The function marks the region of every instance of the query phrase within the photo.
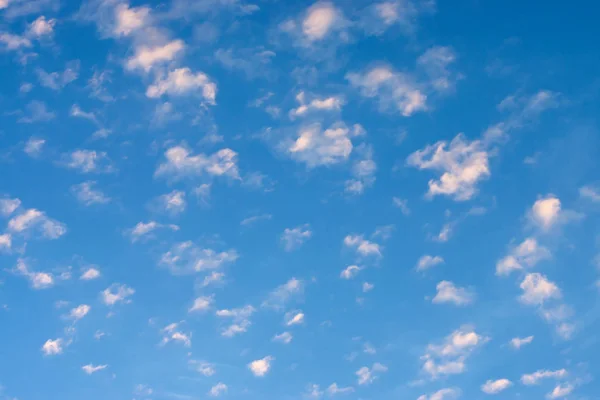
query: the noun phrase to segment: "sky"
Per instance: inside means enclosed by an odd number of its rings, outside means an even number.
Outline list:
[[[366,400],[600,399],[600,130],[600,59],[597,9],[556,2],[411,0],[293,2],[280,0],[167,0],[160,2],[109,0],[0,0],[0,400],[197,400],[217,398],[251,400],[339,399]]]

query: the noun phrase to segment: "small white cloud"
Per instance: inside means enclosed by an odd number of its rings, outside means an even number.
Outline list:
[[[402,199],[398,197],[393,197],[392,201],[394,206],[398,208],[399,208],[403,215],[410,215],[410,209],[408,206],[408,202],[406,199]]]
[[[44,344],[41,349],[44,354],[44,355],[49,356],[61,354],[63,351],[63,340],[61,339],[56,339],[54,340],[48,339]]]
[[[442,257],[438,256],[424,255],[419,260],[417,264],[416,269],[418,271],[424,271],[428,269],[437,265],[442,264],[444,263],[444,259]]]
[[[227,393],[228,388],[226,384],[219,382],[211,388],[208,394],[213,397],[217,397],[223,394]]]
[[[105,152],[99,152],[88,150],[77,149],[70,153],[63,155],[63,165],[69,168],[77,170],[82,173],[107,173],[114,172],[115,170],[108,156]]]
[[[115,21],[114,34],[118,36],[127,36],[147,24],[149,17],[150,9],[146,7],[139,7],[131,8],[126,4],[119,4],[115,9]]]
[[[224,309],[216,311],[216,316],[223,318],[228,318],[232,319],[234,323],[224,329],[221,333],[222,336],[228,337],[232,337],[239,334],[246,332],[249,327],[250,327],[251,323],[249,319],[256,310],[252,305],[247,305],[241,308],[228,309]]]
[[[107,203],[111,201],[111,199],[105,195],[102,191],[95,189],[96,181],[87,181],[76,185],[72,185],[71,189],[75,196],[78,201],[86,206],[90,206],[96,204],[103,204]]]
[[[286,326],[290,326],[302,324],[304,323],[305,314],[300,311],[293,311],[295,312],[290,312],[286,313],[284,319]]]
[[[51,273],[43,272],[34,272],[29,270],[29,268],[23,259],[19,259],[15,268],[14,272],[25,277],[29,280],[31,285],[33,289],[45,289],[49,288],[53,286],[55,282],[54,277]]]
[[[232,249],[225,251],[218,252],[212,249],[198,247],[192,241],[187,241],[172,245],[170,250],[163,254],[160,259],[159,264],[165,266],[174,274],[188,274],[219,269],[238,260],[238,254],[236,250]]]
[[[207,75],[201,72],[194,73],[188,68],[180,68],[169,72],[166,77],[162,76],[157,77],[154,83],[147,88],[146,92],[146,96],[150,98],[159,98],[166,94],[172,96],[181,96],[191,94],[198,94],[204,99],[206,103],[211,105],[215,103],[217,91],[217,87],[215,83],[211,81]]]
[[[434,46],[421,55],[417,61],[417,65],[422,68],[429,77],[431,87],[435,90],[441,92],[449,91],[453,89],[458,76],[454,76],[449,69],[449,66],[455,62],[457,57],[455,51],[450,47]]]
[[[106,369],[109,366],[107,365],[97,365],[95,366],[91,364],[90,364],[83,366],[82,369],[86,374],[90,375],[99,371]]]
[[[497,394],[507,389],[513,385],[511,381],[507,379],[499,379],[497,380],[489,380],[484,383],[481,387],[482,391],[487,394]]]
[[[175,215],[179,214],[185,211],[187,204],[185,197],[185,192],[177,190],[173,190],[172,192],[159,196],[158,203],[161,209],[168,213]]]
[[[296,249],[300,247],[306,240],[310,239],[312,235],[312,231],[310,229],[310,225],[305,224],[294,228],[286,228],[281,236],[281,240],[284,245],[285,251],[291,251]]]
[[[17,198],[13,199],[9,198],[0,198],[0,215],[3,216],[8,216],[10,215],[20,207],[21,203],[21,201]]]
[[[204,376],[208,377],[212,376],[216,373],[214,365],[210,363],[203,361],[190,360],[189,363],[192,367],[196,371]]]
[[[532,211],[531,217],[535,223],[541,226],[545,230],[549,229],[557,222],[561,209],[561,203],[559,199],[551,195],[547,196],[547,197],[537,200],[532,207],[531,213]]]
[[[17,35],[12,34],[5,32],[0,33],[0,44],[4,45],[3,47],[7,50],[18,50],[22,48],[28,48],[32,46],[31,42],[28,38]]]
[[[339,111],[344,103],[343,99],[339,97],[333,96],[321,99],[316,97],[307,103],[305,99],[306,96],[304,92],[301,92],[295,97],[299,104],[297,108],[290,110],[289,115],[290,119],[293,119],[304,116],[313,111]]]
[[[235,179],[240,179],[239,171],[237,163],[237,153],[230,149],[226,148],[209,155],[202,154],[192,155],[188,149],[182,146],[175,146],[168,149],[165,153],[166,161],[158,166],[155,172],[155,177],[160,177],[165,176],[170,179],[175,180],[179,180],[183,178],[194,177],[206,175],[211,176],[223,176]]]
[[[548,399],[557,399],[565,397],[569,395],[573,392],[574,388],[575,387],[571,384],[568,383],[564,384],[558,385],[545,397]]]
[[[428,182],[429,188],[427,195],[431,197],[438,195],[444,195],[452,197],[455,201],[465,201],[471,199],[477,192],[477,186],[481,180],[487,179],[490,175],[488,159],[488,154],[483,145],[479,140],[468,141],[463,134],[458,134],[449,144],[445,141],[440,141],[415,152],[410,155],[407,160],[408,165],[413,166],[421,170],[428,170],[439,171],[441,175],[438,180],[432,179]]]
[[[584,186],[579,189],[579,193],[581,197],[595,203],[600,203],[600,187],[597,185],[587,185],[585,186]]]
[[[90,305],[82,304],[77,307],[70,310],[69,317],[74,320],[78,320],[81,319],[87,315],[91,309]]]
[[[267,356],[263,358],[253,361],[247,365],[248,367],[253,374],[257,377],[264,377],[268,373],[271,368],[271,363],[276,359],[271,356]]]
[[[28,140],[25,144],[24,148],[23,149],[24,152],[31,157],[38,157],[41,153],[46,142],[46,140],[38,138],[32,137],[28,139]]]
[[[365,293],[369,292],[374,289],[375,286],[372,284],[368,282],[364,282],[362,286],[362,291]]]
[[[417,400],[452,400],[460,398],[461,392],[459,389],[451,388],[445,388],[429,395],[424,395],[420,396]]]
[[[474,294],[470,290],[463,288],[455,286],[452,282],[448,281],[440,281],[436,287],[437,291],[436,295],[433,299],[432,302],[436,304],[443,303],[452,303],[458,306],[462,306],[470,304],[474,301]]]
[[[525,345],[526,345],[530,344],[533,340],[534,338],[533,334],[532,336],[528,336],[523,338],[516,337],[512,339],[511,338],[510,345],[515,349],[519,349]]]
[[[293,337],[291,333],[286,331],[280,334],[276,334],[273,338],[272,340],[276,342],[285,343],[283,344],[288,344],[292,341]]]
[[[272,218],[272,214],[260,214],[262,215],[257,215],[253,216],[243,219],[240,223],[240,225],[245,226],[247,226],[255,223],[262,220],[269,220]]]
[[[0,250],[4,249],[5,250],[10,250],[12,246],[12,236],[9,234],[5,234],[0,234]]]
[[[508,255],[497,262],[496,269],[496,275],[502,276],[509,275],[512,271],[524,269],[526,267],[532,267],[542,260],[549,259],[551,255],[550,251],[546,248],[538,244],[537,240],[534,238],[527,238],[520,244],[511,250]]]
[[[9,230],[16,233],[26,233],[34,230],[38,230],[44,238],[51,239],[57,239],[67,232],[66,226],[59,222],[48,217],[42,212],[36,209],[29,209],[9,220],[8,225]]]
[[[166,44],[153,47],[141,46],[136,49],[136,54],[127,60],[126,67],[129,70],[133,70],[140,69],[146,72],[150,71],[156,64],[163,64],[172,60],[181,52],[184,50],[185,46],[183,40],[174,40]]]
[[[195,299],[193,304],[188,311],[191,312],[200,312],[207,311],[212,305],[214,301],[213,297],[211,296],[200,296]]]
[[[343,279],[351,279],[355,277],[360,271],[361,269],[359,266],[355,265],[351,265],[346,268],[340,273],[340,277]]]
[[[564,368],[559,370],[539,370],[533,373],[529,374],[525,374],[521,376],[521,383],[528,386],[537,385],[541,380],[546,379],[560,379],[565,378],[568,374]]]
[[[339,12],[330,2],[318,2],[309,8],[303,21],[302,22],[302,32],[309,41],[315,41],[324,39],[333,27],[339,17]]]
[[[304,286],[303,281],[293,277],[285,283],[279,286],[270,293],[267,298],[262,305],[265,307],[269,307],[277,309],[283,308],[289,301],[303,293]]]
[[[186,347],[191,347],[191,333],[189,334],[184,333],[178,330],[179,324],[176,323],[172,323],[163,328],[160,332],[164,335],[160,345],[164,345],[172,341],[182,343]]]
[[[135,290],[123,284],[119,284],[115,283],[106,289],[101,293],[102,299],[105,305],[111,306],[121,302],[127,303],[131,301],[128,298],[132,296],[135,292]]]
[[[550,281],[543,275],[539,273],[528,273],[519,286],[524,291],[520,298],[523,303],[535,305],[541,305],[546,301],[552,299],[557,299],[561,297],[561,291],[556,285],[556,284]]]
[[[56,23],[56,19],[49,19],[47,20],[44,16],[40,16],[34,21],[29,25],[27,33],[29,37],[38,38],[38,39],[43,37],[52,35],[54,32],[54,27]]]
[[[354,392],[354,388],[352,387],[340,387],[334,382],[328,387],[327,392],[330,396],[331,396],[339,394],[346,394]]]
[[[320,124],[313,124],[300,127],[295,140],[282,142],[282,145],[290,157],[295,160],[306,164],[308,168],[312,168],[337,164],[345,162],[349,157],[353,149],[353,144],[351,138],[354,133],[342,122],[331,125],[328,129],[323,130]]]
[[[362,235],[347,235],[344,239],[344,245],[348,247],[354,248],[358,254],[365,257],[370,256],[382,257],[381,251],[381,248],[379,244],[370,241],[366,239],[364,239]]]
[[[358,385],[367,385],[371,383],[379,377],[380,373],[387,372],[388,368],[384,365],[379,363],[374,363],[371,368],[365,366],[356,371],[355,375],[356,374],[358,378]]]
[[[99,278],[101,274],[99,270],[95,268],[91,267],[84,271],[80,277],[81,280],[93,280]]]

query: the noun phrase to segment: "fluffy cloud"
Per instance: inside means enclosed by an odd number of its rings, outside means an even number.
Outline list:
[[[293,337],[291,333],[286,331],[280,334],[276,334],[273,338],[272,340],[276,342],[285,343],[283,344],[288,344],[292,341]]]
[[[217,86],[207,75],[201,72],[194,73],[188,68],[180,68],[169,72],[166,76],[158,76],[154,83],[147,88],[146,95],[151,98],[157,98],[167,94],[173,96],[178,96],[199,93],[208,104],[214,104],[216,99]]]
[[[579,189],[579,193],[581,197],[595,203],[600,203],[600,187],[597,185],[587,185],[585,186],[584,186]]]
[[[13,199],[9,198],[0,198],[0,216],[8,216],[10,215],[20,207],[21,203],[21,201],[17,198]]]
[[[270,293],[267,298],[262,304],[264,307],[268,307],[278,309],[284,308],[286,304],[296,297],[303,293],[304,286],[303,281],[293,277],[285,283],[279,286]]]
[[[74,194],[77,200],[84,205],[89,206],[96,204],[102,204],[107,203],[111,201],[111,199],[105,195],[102,191],[95,189],[96,181],[86,181],[71,187],[71,190]]]
[[[84,280],[92,280],[96,279],[100,277],[100,271],[95,268],[91,267],[87,269],[86,269],[79,279]]]
[[[451,90],[454,86],[454,82],[457,78],[453,76],[449,69],[450,64],[454,63],[457,57],[453,49],[449,47],[436,46],[429,49],[417,59],[417,65],[423,69],[430,79],[430,83],[434,90],[441,91],[441,92]]]
[[[161,209],[168,213],[175,215],[182,213],[186,209],[187,203],[185,199],[185,192],[177,190],[173,190],[172,192],[159,196],[158,200],[158,204]]]
[[[537,200],[532,207],[531,214],[532,220],[543,228],[541,229],[548,230],[557,222],[561,209],[561,203],[559,199],[551,195],[544,198]]]
[[[424,395],[420,396],[417,400],[449,400],[456,399],[460,396],[461,392],[460,390],[453,388],[445,388],[429,395]]]
[[[159,263],[167,267],[174,274],[188,274],[218,269],[237,260],[238,256],[237,251],[233,249],[219,252],[208,248],[200,248],[190,241],[186,241],[173,245],[171,249],[162,255]]]
[[[7,250],[11,249],[12,245],[12,236],[9,234],[0,234],[0,250],[4,249]]]
[[[428,196],[444,195],[449,196],[458,201],[470,200],[477,192],[477,186],[480,181],[490,176],[488,160],[488,154],[479,140],[469,142],[462,134],[458,134],[449,144],[445,141],[440,141],[415,152],[408,157],[407,163],[421,170],[429,170],[438,171],[442,174],[438,180],[433,179],[429,181]]]
[[[41,153],[46,142],[44,139],[41,139],[32,137],[28,139],[28,140],[25,144],[24,148],[23,149],[24,152],[31,157],[38,157]]]
[[[179,342],[186,347],[191,347],[191,333],[189,334],[184,333],[178,329],[180,325],[176,323],[172,323],[163,328],[160,332],[164,335],[160,345],[164,345],[170,342]]]
[[[298,248],[307,240],[312,236],[312,232],[308,224],[304,224],[294,228],[286,228],[281,236],[281,241],[283,244],[286,251],[290,251],[294,250]]]
[[[44,355],[49,356],[61,354],[63,351],[63,344],[64,344],[62,339],[56,339],[54,340],[48,339],[43,345],[41,349],[44,354]]]
[[[334,26],[340,17],[339,11],[330,2],[318,2],[309,8],[303,21],[302,22],[302,31],[305,37],[310,41],[316,41],[324,39]]]
[[[488,338],[480,335],[468,327],[462,327],[446,337],[444,341],[440,344],[429,344],[425,354],[420,358],[423,362],[422,371],[434,379],[446,375],[450,375],[463,373],[466,369],[466,360],[475,349],[488,341]]]
[[[213,297],[211,296],[200,296],[195,299],[193,304],[188,311],[191,312],[200,312],[207,311],[212,305],[214,301]]]
[[[442,264],[444,263],[444,259],[442,257],[438,256],[424,255],[419,260],[417,264],[416,269],[418,271],[424,271],[428,269],[437,265]]]
[[[248,364],[248,367],[253,374],[257,377],[264,377],[268,373],[271,368],[271,363],[276,359],[271,356],[267,356],[261,359],[255,360]]]
[[[357,383],[360,385],[367,385],[378,379],[379,375],[384,372],[387,372],[388,368],[384,365],[379,363],[374,363],[371,368],[365,366],[356,371],[355,375],[356,374],[358,378]]]
[[[74,320],[77,320],[81,319],[87,315],[91,309],[90,305],[82,304],[75,308],[71,309],[69,313],[69,317]]]
[[[63,155],[63,165],[69,168],[78,170],[82,173],[105,173],[114,172],[114,168],[111,161],[106,153],[107,152],[97,152],[92,150],[78,149],[70,153]]]
[[[354,388],[352,387],[339,387],[334,381],[327,389],[327,393],[331,396],[339,394],[346,394],[354,392]]]
[[[115,21],[114,34],[119,36],[120,35],[127,36],[141,28],[148,23],[149,17],[150,9],[146,7],[139,7],[131,8],[126,4],[119,4],[115,9]]]
[[[347,235],[344,239],[343,244],[348,247],[354,248],[359,255],[364,257],[371,256],[382,257],[380,244],[378,244],[370,241],[366,239],[361,235]]]
[[[571,394],[575,387],[571,384],[567,383],[566,384],[558,385],[546,396],[549,399],[557,399],[565,397]]]
[[[167,225],[161,224],[155,221],[149,221],[148,223],[140,222],[134,226],[134,227],[127,231],[131,238],[132,242],[135,242],[140,239],[152,237],[152,232],[160,228],[168,228],[175,232],[180,228],[176,225],[171,224]]]
[[[54,31],[54,27],[56,23],[56,19],[51,19],[47,20],[44,16],[40,16],[34,21],[29,25],[27,33],[30,37],[38,38],[38,39],[43,37],[52,35]]]
[[[31,42],[28,38],[6,32],[2,32],[0,35],[0,43],[4,45],[4,49],[9,50],[18,50],[22,48],[28,48],[32,46]]]
[[[366,188],[372,186],[375,181],[375,174],[377,169],[377,165],[373,159],[372,148],[363,144],[359,146],[358,145],[356,153],[360,154],[360,158],[355,161],[352,167],[352,171],[353,179],[346,180],[345,189],[346,192],[352,194],[362,194]]]
[[[286,326],[290,326],[302,324],[304,323],[304,319],[305,315],[300,311],[293,311],[295,312],[290,312],[286,313],[284,318],[285,324]]]
[[[232,337],[238,334],[246,332],[249,327],[251,323],[249,319],[251,315],[255,313],[256,309],[250,305],[247,305],[241,308],[227,309],[218,310],[215,315],[222,318],[229,318],[233,320],[233,323],[222,331],[220,335],[227,337]]]
[[[17,233],[25,234],[37,231],[43,237],[49,239],[57,239],[66,234],[67,230],[66,226],[62,223],[46,216],[46,214],[36,209],[29,209],[25,211],[9,220],[8,225],[8,230]]]
[[[519,349],[523,346],[529,344],[533,341],[534,337],[535,336],[530,336],[522,338],[516,337],[512,339],[511,339],[510,343],[511,347],[516,348],[514,349]]]
[[[452,303],[456,305],[461,306],[468,305],[474,301],[474,294],[467,289],[455,286],[452,282],[448,281],[440,281],[436,287],[437,292],[432,302],[437,304],[442,303]]]
[[[141,46],[136,49],[136,54],[127,60],[126,67],[129,70],[133,70],[140,69],[146,72],[150,71],[154,66],[166,63],[172,61],[178,54],[184,50],[185,46],[182,40],[174,40],[166,44],[152,47],[145,46]]]
[[[128,298],[132,296],[135,292],[135,290],[123,284],[119,284],[115,283],[106,289],[101,293],[102,300],[106,305],[110,306],[114,305],[118,303],[127,303],[131,301]]]
[[[539,273],[530,273],[525,276],[519,287],[524,291],[520,298],[523,303],[535,305],[540,305],[551,299],[557,299],[561,297],[561,292],[557,285],[549,280],[543,275]]]
[[[380,107],[384,110],[398,110],[403,116],[408,117],[417,112],[426,110],[426,103],[427,97],[419,88],[412,77],[407,75],[393,70],[387,66],[379,66],[363,73],[350,73],[345,76],[349,83],[358,89],[364,97],[373,98],[377,97],[379,101]]]
[[[26,263],[23,259],[19,259],[16,266],[13,271],[15,273],[23,276],[27,278],[30,282],[32,289],[46,289],[52,287],[55,283],[54,277],[51,273],[45,272],[37,272],[31,271]]]
[[[344,103],[343,99],[339,97],[333,96],[321,99],[315,97],[309,101],[307,101],[305,92],[299,92],[296,97],[296,99],[299,104],[297,108],[290,110],[289,115],[291,119],[304,116],[313,111],[339,111]]]
[[[509,388],[512,384],[511,380],[505,379],[499,379],[497,380],[489,380],[484,383],[481,387],[482,391],[487,394],[497,394]]]
[[[227,393],[228,388],[226,384],[220,382],[213,386],[212,386],[208,394],[213,397],[217,397],[223,394]]]
[[[551,254],[549,250],[539,244],[535,238],[528,238],[516,247],[512,249],[508,255],[497,262],[496,269],[496,275],[504,276],[509,275],[512,271],[525,269],[525,267],[532,267],[542,260],[551,258]]]
[[[564,368],[559,370],[539,370],[533,373],[529,374],[525,374],[521,376],[521,382],[525,385],[537,385],[541,380],[548,379],[560,379],[565,378],[568,374]]]
[[[361,130],[356,126],[352,129],[348,128],[344,123],[336,123],[327,129],[323,130],[320,124],[315,124],[304,126],[299,129],[295,140],[283,142],[282,146],[291,158],[297,161],[305,163],[309,169],[322,166],[328,166],[345,162],[349,157],[353,149],[352,137],[357,135]]]
[[[361,268],[355,265],[350,265],[340,273],[340,277],[344,279],[351,279],[355,277],[361,269]]]
[[[93,364],[90,364],[83,366],[82,369],[86,374],[90,375],[99,371],[106,369],[109,366],[107,365],[98,365],[94,366]]]
[[[230,149],[226,148],[209,155],[202,154],[194,155],[186,148],[182,146],[175,146],[168,149],[165,153],[166,161],[158,166],[155,172],[155,177],[160,177],[165,176],[170,179],[177,180],[188,177],[196,177],[205,175],[214,176],[224,176],[236,179],[239,179],[239,172],[237,162],[237,153]]]

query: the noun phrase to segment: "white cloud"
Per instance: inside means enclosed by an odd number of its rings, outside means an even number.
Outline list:
[[[146,7],[137,7],[131,8],[126,4],[119,4],[115,9],[115,21],[114,34],[120,36],[120,35],[127,36],[143,27],[148,23],[150,9]]]
[[[196,371],[204,376],[208,377],[212,376],[216,373],[215,368],[213,364],[203,361],[190,360],[189,363]]]
[[[372,148],[363,144],[358,147],[357,152],[362,155],[358,160],[354,162],[352,169],[353,178],[346,181],[345,192],[353,194],[362,194],[366,188],[372,186],[376,180],[375,175],[377,169],[377,165],[373,159]]]
[[[49,73],[38,67],[35,71],[41,86],[57,91],[59,91],[79,77],[79,72],[80,66],[79,61],[72,61],[66,64],[65,71],[59,72],[51,72]]]
[[[380,244],[378,244],[370,241],[366,239],[364,239],[362,235],[347,235],[344,239],[344,245],[348,247],[354,248],[359,255],[364,256],[371,256],[382,257]]]
[[[512,271],[525,269],[523,267],[532,267],[542,260],[549,259],[551,255],[550,251],[546,248],[538,244],[537,240],[531,237],[526,239],[520,244],[509,252],[509,254],[497,262],[496,269],[496,275],[509,275]]]
[[[289,344],[292,341],[293,337],[291,333],[286,331],[280,334],[276,334],[273,338],[272,340],[276,342],[280,342],[285,344]]]
[[[567,383],[566,384],[558,385],[545,397],[548,399],[556,399],[565,397],[571,394],[575,387],[571,384]]]
[[[131,301],[128,298],[134,294],[135,290],[123,284],[119,284],[115,283],[106,289],[101,293],[104,304],[111,306],[117,303],[122,302],[127,303]]]
[[[18,259],[17,264],[13,271],[17,274],[21,275],[27,278],[30,282],[32,288],[37,289],[45,289],[49,288],[53,286],[55,282],[54,277],[51,273],[43,272],[34,272],[29,270],[29,268],[23,259]]]
[[[228,388],[226,384],[219,382],[211,388],[208,394],[213,397],[217,397],[223,394],[227,393]]]
[[[328,387],[327,391],[330,396],[336,395],[339,394],[346,394],[354,392],[354,388],[352,387],[340,387],[334,382]]]
[[[339,12],[330,2],[318,2],[309,8],[303,21],[302,22],[302,32],[309,41],[315,41],[324,39],[334,26],[339,17]]]
[[[172,323],[163,328],[160,332],[164,335],[160,345],[164,345],[172,341],[178,342],[182,343],[185,347],[191,347],[191,333],[189,334],[184,333],[178,330],[178,323]]]
[[[293,298],[302,294],[304,285],[303,286],[303,281],[293,277],[284,284],[279,286],[269,294],[267,298],[262,305],[265,307],[269,307],[277,309],[281,309]]]
[[[95,189],[96,181],[86,181],[71,187],[72,191],[79,202],[87,206],[95,204],[103,204],[107,203],[111,201],[111,199],[105,195],[102,191]]]
[[[355,277],[361,269],[359,266],[354,265],[350,265],[340,273],[340,277],[344,279],[351,279]]]
[[[96,116],[93,112],[87,112],[81,109],[79,105],[77,104],[73,104],[70,110],[70,116],[78,118],[86,119],[98,125],[99,125],[99,122]]]
[[[511,338],[510,344],[513,348],[518,349],[519,349],[523,346],[529,344],[533,341],[534,337],[533,334],[532,336],[528,336],[523,338],[516,337],[512,339]]]
[[[48,339],[44,344],[41,349],[44,354],[44,355],[49,356],[61,354],[63,351],[63,340],[61,339],[56,339],[54,340]]]
[[[159,196],[158,203],[162,209],[166,212],[176,215],[181,213],[186,210],[187,203],[185,199],[185,192],[177,190],[173,190],[172,192]]]
[[[559,370],[539,370],[533,373],[529,374],[525,374],[521,376],[521,380],[522,384],[530,386],[531,385],[537,385],[541,380],[546,379],[560,379],[565,378],[568,374],[564,368]]]
[[[44,16],[40,16],[34,21],[29,25],[27,33],[29,37],[41,38],[41,37],[53,35],[54,31],[54,27],[56,23],[56,19],[49,19],[47,20]]]
[[[394,71],[389,67],[385,66],[373,67],[369,72],[359,73],[347,73],[346,78],[352,86],[358,88],[364,97],[372,98],[377,97],[379,101],[380,107],[384,110],[390,109],[399,111],[403,116],[408,117],[416,113],[427,109],[426,103],[427,97],[419,88],[414,79],[407,75],[399,72]]]
[[[218,252],[212,249],[199,247],[189,241],[178,243],[173,245],[170,250],[162,255],[159,263],[167,267],[174,274],[187,274],[219,269],[236,261],[238,257],[237,250],[231,249],[226,251]]]
[[[320,399],[323,395],[324,391],[321,391],[320,386],[316,384],[309,384],[307,388],[307,391],[304,397],[309,398],[316,399]]]
[[[349,157],[353,149],[353,145],[351,138],[356,133],[356,128],[351,130],[343,123],[339,122],[330,126],[327,130],[322,130],[321,125],[317,123],[301,127],[297,133],[297,138],[291,141],[283,142],[286,151],[292,159],[306,164],[308,168],[313,168],[323,166],[328,166],[345,162]]]
[[[304,116],[310,112],[315,111],[340,111],[342,106],[344,103],[343,99],[339,97],[333,96],[321,99],[316,97],[306,103],[306,96],[305,92],[299,92],[296,97],[299,104],[297,108],[291,109],[288,116],[292,119]]]
[[[452,282],[448,281],[441,281],[436,285],[437,292],[432,302],[437,304],[440,303],[452,303],[459,306],[462,306],[470,304],[474,301],[474,294],[470,290],[463,288],[455,286]]]
[[[581,197],[595,203],[600,203],[600,187],[597,185],[587,185],[585,186],[584,186],[579,189],[579,193]]]
[[[175,146],[168,149],[165,153],[166,162],[159,165],[155,172],[155,177],[166,176],[171,179],[175,180],[187,177],[193,177],[205,175],[216,176],[225,176],[239,180],[239,171],[237,163],[237,153],[230,149],[226,148],[209,155],[202,154],[192,155],[188,149],[182,146]]]
[[[449,70],[449,65],[455,62],[457,57],[454,51],[451,47],[436,46],[429,49],[418,58],[417,65],[424,69],[430,80],[430,83],[433,89],[441,92],[453,89],[456,78]]]
[[[442,264],[444,263],[444,259],[442,257],[438,256],[424,255],[419,260],[417,264],[416,269],[418,271],[424,271],[428,269],[437,265]]]
[[[20,207],[21,203],[20,199],[16,198],[15,199],[7,198],[0,198],[0,215],[3,216],[8,216],[10,215]]]
[[[0,43],[4,44],[4,48],[7,50],[17,50],[23,48],[28,48],[32,46],[31,42],[28,38],[6,32],[2,32],[0,35]]]
[[[212,305],[214,301],[213,297],[211,296],[200,296],[195,299],[193,304],[188,311],[191,312],[200,312],[207,311]]]
[[[159,223],[155,221],[149,221],[148,223],[142,222],[137,223],[134,227],[126,231],[130,236],[133,243],[142,238],[149,238],[153,237],[152,232],[160,228],[168,228],[174,231],[179,230],[179,226],[172,224],[165,225]]]
[[[262,215],[257,215],[253,216],[243,219],[240,223],[240,225],[245,226],[251,225],[252,224],[261,220],[269,220],[273,217],[272,216],[271,214],[260,214]]]
[[[28,140],[25,144],[23,151],[31,157],[36,157],[40,155],[47,140],[32,137],[28,139]]]
[[[147,72],[151,70],[156,65],[165,63],[173,60],[178,54],[184,50],[185,46],[183,41],[179,40],[174,40],[164,45],[152,47],[145,46],[141,46],[136,49],[136,54],[127,60],[126,67],[129,70],[141,69]]]
[[[66,233],[67,229],[65,225],[48,217],[42,212],[36,209],[29,209],[9,220],[8,225],[8,229],[13,232],[20,233],[26,233],[35,229],[38,230],[43,237],[49,239],[57,239]]]
[[[105,152],[97,152],[92,150],[78,149],[70,153],[63,155],[63,164],[69,168],[78,170],[83,173],[106,173],[113,172],[114,168],[110,160]]]
[[[379,377],[380,373],[387,372],[388,368],[384,365],[379,363],[374,363],[371,368],[365,366],[356,371],[355,375],[356,374],[358,378],[357,383],[360,385],[367,385],[371,383]]]
[[[12,237],[10,234],[4,233],[6,234],[0,234],[0,250],[4,249],[8,250],[11,249],[12,245]]]
[[[224,309],[216,311],[216,316],[223,318],[228,318],[232,319],[234,323],[229,326],[222,331],[220,335],[227,337],[232,337],[238,334],[244,333],[250,327],[251,323],[249,319],[256,311],[256,309],[250,305],[247,305],[241,308],[228,309]]]
[[[146,95],[151,98],[157,98],[167,94],[173,96],[178,96],[197,93],[200,93],[201,95],[208,104],[215,104],[217,89],[216,84],[205,74],[201,72],[194,73],[188,68],[180,68],[169,72],[166,77],[162,76],[158,76],[154,83],[147,88]]]
[[[449,144],[445,141],[439,141],[413,153],[407,158],[407,163],[421,170],[428,169],[441,172],[439,180],[431,179],[429,183],[428,196],[444,195],[449,196],[458,201],[470,200],[477,192],[477,186],[480,181],[490,176],[488,160],[488,154],[478,139],[470,142],[462,134],[458,134]]]
[[[215,271],[212,271],[211,273],[204,278],[202,283],[201,285],[202,287],[206,287],[212,284],[218,284],[222,282],[225,275],[224,273]]]
[[[434,379],[440,376],[458,374],[463,373],[466,369],[466,360],[475,349],[489,340],[488,338],[478,334],[469,327],[462,327],[445,338],[441,344],[429,344],[425,354],[420,358],[423,362],[422,371]]]
[[[72,319],[77,320],[81,319],[87,315],[91,309],[90,305],[82,304],[77,307],[70,310],[69,317]]]
[[[484,383],[481,387],[482,391],[487,394],[497,394],[507,389],[513,385],[511,381],[503,378],[504,379],[493,380],[489,380]]]
[[[90,364],[83,366],[82,369],[86,374],[90,375],[96,372],[106,369],[109,366],[107,365],[97,365],[95,366],[91,364]]]
[[[284,245],[285,251],[290,251],[294,250],[298,248],[307,240],[312,236],[312,232],[309,224],[305,224],[294,228],[286,228],[281,236],[281,240]]]
[[[366,293],[374,289],[374,285],[368,282],[364,282],[362,286],[362,289],[363,293]]]
[[[268,373],[271,368],[271,363],[276,359],[271,356],[267,356],[261,359],[255,360],[248,364],[248,367],[253,374],[257,377],[264,377]]]
[[[424,395],[420,396],[417,400],[451,400],[456,399],[460,396],[461,392],[459,389],[451,388],[445,388],[436,392],[429,395],[430,396]]]
[[[535,223],[541,226],[543,230],[548,230],[555,224],[561,211],[561,203],[559,199],[551,195],[536,201],[532,207],[531,213],[531,217]]]
[[[406,199],[402,199],[398,197],[393,197],[392,201],[394,206],[400,209],[403,215],[410,215],[410,209],[408,206],[408,202]]]
[[[546,301],[552,299],[557,299],[561,297],[561,291],[556,285],[556,284],[550,281],[543,275],[539,273],[528,273],[519,286],[523,290],[523,294],[519,297],[521,301],[527,304],[540,305]]]
[[[49,121],[55,118],[56,114],[53,112],[48,110],[46,105],[44,102],[33,100],[26,105],[26,113],[21,117],[18,120],[19,123],[25,123],[44,122]]]
[[[300,324],[304,324],[304,320],[305,314],[300,311],[293,311],[295,312],[290,312],[286,313],[284,319],[286,327],[287,326],[291,326]]]

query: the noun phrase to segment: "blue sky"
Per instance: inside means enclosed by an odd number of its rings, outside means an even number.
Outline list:
[[[600,93],[597,10],[551,2],[406,0],[315,2],[216,0],[172,0],[163,2],[0,0],[0,344],[0,400],[327,399],[599,399],[600,177],[598,116]]]

